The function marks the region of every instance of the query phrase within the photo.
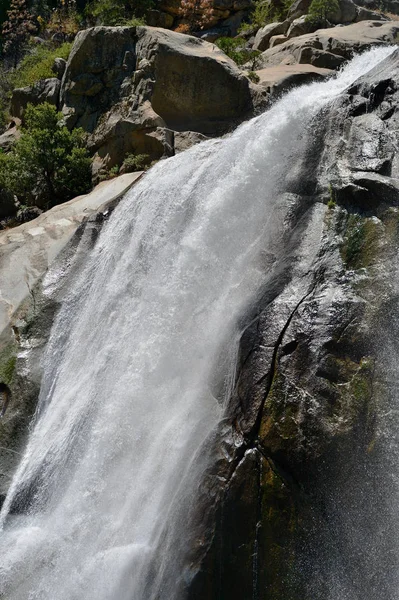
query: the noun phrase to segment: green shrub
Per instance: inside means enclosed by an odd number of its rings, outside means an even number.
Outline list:
[[[147,154],[134,154],[130,153],[126,155],[123,164],[123,168],[124,172],[131,172],[138,171],[142,170],[149,165],[150,161],[150,156]]]
[[[241,38],[233,38],[223,37],[218,39],[215,43],[222,51],[239,65],[242,65],[247,62],[251,60],[255,61],[260,52],[258,51],[247,50],[243,45],[246,41]]]
[[[247,74],[248,78],[254,83],[259,83],[260,79],[259,75],[254,71],[249,71]]]
[[[0,185],[15,194],[22,204],[35,205],[46,208],[70,199],[77,195],[88,192],[91,187],[91,178],[90,159],[84,145],[84,132],[80,129],[76,129],[71,132],[62,124],[62,115],[56,111],[55,106],[45,103],[35,107],[29,104],[25,113],[25,127],[22,131],[21,137],[16,143],[11,152],[7,154],[0,154]]]
[[[253,9],[249,16],[249,22],[243,23],[239,29],[240,32],[244,32],[253,29],[259,29],[267,24],[278,21],[282,21],[286,19],[288,11],[294,0],[284,0],[277,6],[267,0],[254,0],[253,5]]]
[[[144,17],[138,17],[134,16],[129,19],[125,21],[124,25],[131,27],[142,26],[146,25],[146,22]]]
[[[51,68],[56,57],[67,59],[69,55],[72,45],[71,43],[65,43],[56,48],[42,45],[35,47],[34,51],[24,57],[11,77],[13,87],[22,87],[31,85],[35,83],[39,80],[55,76]]]
[[[316,24],[325,25],[328,21],[331,16],[339,10],[339,5],[338,0],[312,0],[306,18],[307,21]]]
[[[86,6],[85,13],[87,19],[91,25],[107,25],[111,26],[122,25],[136,26],[145,24],[144,16],[147,10],[153,7],[155,0],[136,0],[128,2],[121,0],[93,0]]]
[[[267,24],[273,22],[273,10],[271,7],[271,3],[266,0],[256,0],[253,4],[254,8],[250,15],[250,19],[251,23],[248,27],[253,27],[260,28]]]

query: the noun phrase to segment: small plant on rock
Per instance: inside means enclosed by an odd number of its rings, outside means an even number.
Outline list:
[[[126,156],[123,162],[122,169],[125,173],[144,170],[149,165],[150,161],[150,156],[147,154],[134,154],[130,153],[126,155]]]
[[[92,0],[87,5],[85,9],[85,15],[90,25],[108,25],[112,26],[121,25],[127,25],[131,26],[142,25],[145,23],[145,16],[147,11],[152,8],[154,4],[154,0],[132,0],[128,1],[120,0]]]
[[[246,41],[241,38],[232,38],[222,37],[215,42],[218,47],[238,65],[242,65],[250,61],[253,61],[252,67],[252,71],[253,71],[256,58],[258,57],[260,53],[259,51],[247,50],[244,45]]]
[[[249,71],[247,74],[248,78],[254,83],[259,83],[260,79],[259,75],[254,71]]]

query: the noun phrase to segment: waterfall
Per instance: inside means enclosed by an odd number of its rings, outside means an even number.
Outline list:
[[[177,536],[188,524],[181,519],[174,522],[175,508],[188,481],[201,478],[201,451],[223,415],[224,406],[231,393],[240,336],[247,316],[276,270],[283,267],[284,249],[280,243],[286,217],[293,208],[293,194],[284,194],[293,164],[306,152],[306,139],[315,130],[320,111],[358,78],[394,51],[390,48],[378,48],[355,59],[335,78],[291,91],[264,114],[249,121],[225,139],[207,141],[175,157],[158,163],[123,199],[103,229],[80,274],[59,310],[46,351],[39,404],[30,438],[1,513],[0,557],[0,596],[12,600],[169,600],[156,585],[145,580],[149,565],[160,548],[166,524]],[[177,582],[183,574],[172,571],[176,557],[170,557],[170,574]]]

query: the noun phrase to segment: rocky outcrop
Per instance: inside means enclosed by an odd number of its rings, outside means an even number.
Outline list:
[[[56,74],[57,78],[61,80],[65,71],[66,65],[66,60],[62,58],[56,58],[52,66],[52,71]]]
[[[11,102],[11,114],[15,117],[22,118],[24,111],[29,103],[35,105],[45,102],[47,102],[59,108],[60,80],[56,78],[45,79],[40,80],[32,86],[28,86],[23,88],[17,88],[13,90]]]
[[[352,58],[354,54],[365,50],[374,45],[381,45],[393,43],[396,35],[399,30],[399,22],[394,22],[365,21],[346,26],[317,30],[316,32],[293,38],[275,47],[266,50],[257,60],[257,70],[273,65],[292,65],[297,63],[308,64],[321,68],[334,69],[338,67],[346,60]]]
[[[121,163],[126,153],[144,153],[155,159],[173,154],[172,140],[174,131],[195,131],[206,134],[224,131],[250,113],[252,104],[249,81],[233,62],[214,45],[190,36],[149,27],[120,27],[114,28],[98,27],[78,33],[62,81],[61,106],[69,127],[80,126],[90,133],[89,146],[100,162],[108,167]]]
[[[270,38],[276,35],[285,35],[290,26],[290,21],[285,21],[283,22],[278,22],[269,24],[262,28],[258,30],[256,34],[255,39],[253,46],[253,50],[262,51],[266,50],[269,46]]]

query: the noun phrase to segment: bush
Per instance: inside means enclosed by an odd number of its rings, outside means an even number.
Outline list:
[[[274,5],[273,1],[263,0],[254,0],[253,5],[254,7],[249,16],[250,23],[245,23],[240,27],[240,31],[245,31],[251,29],[259,29],[267,24],[277,21],[280,21],[286,19],[287,13],[293,2],[293,0],[282,0],[281,4]]]
[[[58,33],[64,36],[75,36],[81,27],[82,22],[82,18],[77,11],[76,6],[76,0],[62,0],[59,6],[52,11],[47,23],[39,17],[39,22],[43,29],[45,29],[50,34]]]
[[[239,65],[243,65],[245,63],[249,61],[254,61],[260,53],[259,51],[254,51],[248,50],[242,45],[245,44],[245,40],[238,38],[231,38],[223,37],[218,39],[215,43],[223,52]]]
[[[331,16],[339,10],[339,5],[338,0],[313,0],[309,8],[306,20],[311,23],[325,25],[328,21]]]
[[[259,83],[260,79],[259,75],[254,71],[249,71],[247,74],[248,78],[254,83]]]
[[[122,25],[141,25],[145,24],[144,18],[147,10],[153,7],[155,0],[134,0],[130,2],[126,2],[122,0],[93,0],[86,6],[85,13],[86,17],[90,25],[107,25],[111,26]]]
[[[125,158],[122,165],[123,171],[127,173],[129,172],[133,172],[142,170],[149,166],[150,160],[150,156],[147,154],[136,154],[128,153]]]
[[[80,129],[76,129],[71,132],[62,124],[62,115],[56,111],[55,106],[45,103],[35,107],[29,104],[25,113],[26,126],[22,131],[22,135],[9,154],[0,154],[0,185],[15,194],[22,203],[28,205],[36,205],[47,208],[68,200],[77,195],[88,192],[91,187],[91,178],[90,159],[84,145],[84,132]]]
[[[69,55],[72,45],[71,43],[65,43],[58,47],[38,46],[29,54],[25,56],[14,73],[10,76],[13,87],[22,87],[32,85],[39,80],[55,76],[51,69],[55,58],[57,57],[67,59]]]

